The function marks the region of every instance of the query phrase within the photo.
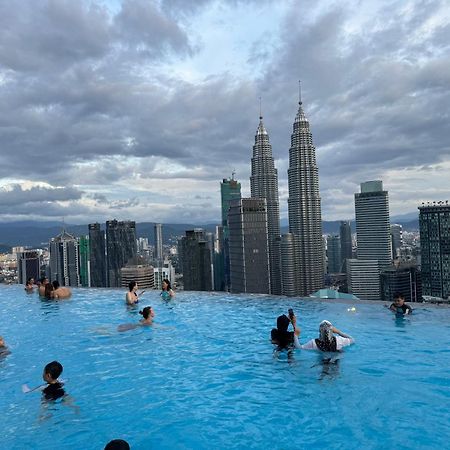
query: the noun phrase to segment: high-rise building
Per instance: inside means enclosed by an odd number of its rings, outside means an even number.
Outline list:
[[[396,259],[399,255],[400,249],[402,247],[403,243],[403,236],[402,225],[398,224],[392,224],[391,227],[391,239],[392,255],[392,259]]]
[[[137,252],[136,235],[136,225],[134,221],[121,221],[114,220],[106,222],[106,238],[107,260],[107,281],[109,287],[121,287],[120,274],[120,269],[125,266],[131,259],[136,257]]]
[[[229,234],[230,268],[231,291],[235,293],[270,293],[270,278],[268,245],[267,212],[266,199],[248,198],[243,198],[232,203],[228,214]]]
[[[86,236],[81,236],[78,238],[79,258],[79,267],[80,285],[83,287],[90,287],[90,278],[89,243],[89,238]]]
[[[381,273],[381,300],[391,303],[394,299],[394,295],[398,292],[404,295],[406,302],[418,302],[422,301],[422,288],[421,273],[416,265],[412,264],[400,264],[384,269]]]
[[[230,289],[230,270],[229,247],[228,217],[228,212],[230,207],[230,203],[235,200],[239,200],[241,197],[241,184],[234,179],[234,172],[231,179],[223,179],[221,183],[221,203],[222,217],[223,239],[223,244],[224,274],[224,290],[227,291]]]
[[[341,257],[341,272],[346,272],[346,259],[353,259],[353,251],[352,238],[351,225],[349,221],[341,221],[340,226],[340,235]]]
[[[272,153],[272,147],[269,140],[269,136],[263,124],[263,118],[261,115],[255,138],[255,143],[253,147],[253,156],[251,160],[251,175],[250,179],[251,197],[254,198],[265,199],[267,206],[267,225],[269,252],[271,293],[281,295],[280,232],[280,219],[279,206],[278,183],[278,174],[274,164],[274,159]]]
[[[355,207],[357,242],[357,261],[346,265],[352,272],[349,276],[348,285],[349,291],[363,300],[381,300],[380,281],[380,272],[391,266],[391,249],[388,192],[383,190],[382,180],[361,183],[361,193],[355,193]]]
[[[341,249],[340,236],[336,235],[329,235],[327,238],[327,253],[328,269],[328,273],[339,273],[341,270]]]
[[[61,234],[51,240],[49,244],[50,256],[50,277],[52,281],[54,280],[58,281],[60,285],[65,286],[79,287],[80,283],[79,272],[79,251],[78,240],[74,236],[63,230]]]
[[[130,264],[120,269],[121,277],[120,276],[122,288],[128,288],[128,284],[132,281],[136,281],[140,289],[152,289],[155,287],[154,278],[154,271],[153,267],[147,264]]]
[[[213,262],[214,278],[214,289],[217,291],[225,291],[224,265],[223,242],[223,226],[216,226],[215,238],[214,247],[214,258]]]
[[[157,261],[158,265],[158,266],[162,264],[163,258],[163,243],[162,228],[162,224],[160,223],[155,223],[154,225],[154,229],[155,251],[155,260]]]
[[[419,207],[420,242],[421,250],[421,263],[423,295],[446,299],[450,297],[450,204],[439,201],[432,204],[423,205]]]
[[[93,223],[88,225],[89,233],[89,262],[90,282],[90,286],[95,287],[107,287],[106,268],[105,236],[105,232],[101,228],[100,223]]]
[[[29,278],[34,278],[36,282],[40,278],[41,260],[41,256],[39,250],[23,250],[16,252],[17,261],[18,279],[18,283],[25,284]]]
[[[212,291],[211,253],[210,242],[203,229],[195,229],[193,230],[187,230],[184,237],[180,239],[179,243],[180,247],[180,255],[182,263],[183,281],[185,290],[205,291]]]
[[[288,185],[289,191],[288,205],[289,221],[289,232],[294,235],[293,242],[294,260],[289,264],[294,264],[296,268],[294,280],[295,286],[294,295],[306,296],[322,288],[324,283],[323,247],[322,238],[321,204],[318,171],[314,146],[308,120],[305,114],[300,100],[298,111],[294,122],[289,153]],[[285,274],[290,270],[282,265],[283,285]]]

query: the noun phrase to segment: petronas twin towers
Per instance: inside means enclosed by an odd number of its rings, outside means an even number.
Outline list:
[[[269,260],[271,292],[276,295],[303,296],[309,295],[322,287],[324,271],[322,239],[321,204],[319,192],[318,171],[311,131],[300,100],[297,114],[294,122],[289,153],[288,185],[289,191],[288,207],[289,219],[289,233],[280,236],[280,222],[278,184],[278,174],[274,162],[270,141],[261,116],[255,138],[251,163],[251,196],[266,199]]]

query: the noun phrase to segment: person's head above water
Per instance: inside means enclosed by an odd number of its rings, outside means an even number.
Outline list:
[[[60,283],[56,280],[55,279],[52,283],[53,286],[55,290],[59,288],[60,287]]]
[[[3,337],[1,335],[0,337],[0,347],[5,347],[6,345]]]
[[[54,290],[53,284],[52,283],[48,283],[44,285],[46,286],[45,287],[44,296],[48,299],[52,298],[52,294]]]
[[[56,381],[61,374],[63,370],[63,366],[57,361],[52,361],[45,366],[43,372],[43,379],[48,383]]]
[[[282,315],[277,318],[277,329],[280,331],[287,331],[290,323],[291,323],[290,319],[285,315]]]
[[[138,285],[136,281],[130,281],[128,285],[129,291],[130,292],[131,292],[135,289],[136,287],[136,290]]]
[[[402,293],[398,292],[397,291],[394,295],[394,302],[397,306],[401,306],[404,304],[405,300],[404,296]]]
[[[148,307],[144,307],[143,310],[140,310],[139,313],[140,314],[147,320],[150,317],[154,317],[154,313],[152,307],[150,306],[146,306]]]
[[[26,284],[29,285],[33,285],[34,283],[34,279],[35,278],[31,277],[27,279]]]
[[[319,328],[319,332],[320,340],[325,341],[331,341],[332,337],[333,337],[332,326],[331,322],[327,321],[328,320],[324,320],[320,323]]]
[[[171,284],[169,280],[167,279],[163,279],[162,282],[162,290],[166,290],[169,291],[173,288],[171,288]]]
[[[115,439],[111,441],[105,446],[104,450],[130,450],[130,448],[129,444],[125,441],[121,439]]]
[[[44,285],[48,283],[49,281],[47,277],[42,277],[40,280],[41,284]]]

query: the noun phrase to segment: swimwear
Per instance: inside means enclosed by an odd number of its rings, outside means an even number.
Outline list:
[[[63,384],[61,382],[57,382],[53,384],[50,384],[42,391],[45,399],[48,400],[56,400],[64,396],[65,392],[63,388]]]
[[[170,292],[168,291],[161,291],[161,294],[160,294],[163,300],[170,300],[171,296],[170,297]]]

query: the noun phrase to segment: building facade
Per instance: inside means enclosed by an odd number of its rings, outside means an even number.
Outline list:
[[[327,238],[327,255],[328,269],[328,273],[340,273],[342,265],[341,262],[341,247],[340,236],[336,235],[329,235]]]
[[[35,250],[26,250],[22,249],[22,251],[16,252],[17,264],[18,284],[25,284],[28,279],[33,277],[36,282],[40,278],[41,262],[41,256],[39,251]]]
[[[403,234],[402,225],[398,224],[392,224],[390,228],[391,228],[391,239],[392,255],[392,259],[395,259],[400,256],[400,248],[402,247],[403,243]]]
[[[89,261],[90,283],[90,287],[106,287],[107,285],[106,255],[105,246],[105,232],[101,228],[100,223],[93,223],[88,225],[89,235]]]
[[[392,303],[394,299],[394,296],[397,292],[403,294],[406,302],[422,302],[422,288],[421,273],[416,265],[406,264],[401,264],[387,268],[381,272],[381,300]]]
[[[57,280],[61,286],[67,286],[76,287],[80,286],[79,267],[79,252],[78,239],[64,230],[63,232],[51,240],[49,244],[50,255],[49,274],[51,281]]]
[[[138,264],[136,265],[128,265],[120,269],[121,275],[121,286],[124,288],[128,288],[129,283],[132,281],[137,281],[139,289],[152,289],[155,287],[154,278],[154,272],[153,267],[147,264],[142,265]]]
[[[279,196],[278,193],[278,174],[274,164],[274,159],[272,153],[272,147],[269,140],[269,136],[263,124],[263,117],[260,115],[260,120],[255,137],[255,143],[253,147],[253,156],[251,160],[251,175],[250,179],[251,197],[254,198],[265,199],[267,207],[267,225],[270,273],[271,292],[277,295],[281,294],[280,230]]]
[[[421,267],[422,275],[423,295],[441,298],[448,299],[450,295],[450,205],[439,202],[433,202],[433,204],[423,205],[419,207],[420,244],[421,246]]]
[[[89,243],[89,236],[81,236],[78,238],[79,258],[79,268],[80,286],[85,287],[90,287],[90,266]]]
[[[268,236],[267,223],[267,208],[266,199],[244,198],[232,203],[228,214],[231,292],[238,293],[262,293],[267,294],[271,292],[270,281]]]
[[[298,111],[294,122],[289,153],[288,185],[289,191],[288,205],[289,223],[289,232],[294,235],[293,244],[294,260],[288,263],[295,267],[295,274],[293,282],[294,286],[294,295],[306,296],[322,288],[324,283],[324,275],[321,208],[318,169],[316,162],[315,150],[308,120],[304,112],[300,100]],[[282,265],[282,276],[284,285],[285,274],[292,270]],[[287,263],[286,258],[281,258]]]
[[[213,286],[212,281],[212,275],[211,252],[210,243],[203,229],[186,230],[184,237],[179,240],[181,262],[182,268],[184,289],[198,291],[211,291]]]
[[[107,282],[109,287],[121,287],[120,273],[120,269],[126,266],[131,259],[135,258],[137,254],[136,231],[136,225],[134,221],[121,221],[114,220],[106,222],[106,242],[107,264]]]
[[[157,223],[155,224],[154,225],[154,229],[155,251],[155,262],[156,260],[158,266],[161,264],[164,258],[163,253],[163,244],[162,225],[161,223]]]
[[[340,235],[341,257],[341,272],[346,272],[346,260],[353,258],[353,249],[352,236],[351,225],[349,221],[341,221],[340,226]]]

